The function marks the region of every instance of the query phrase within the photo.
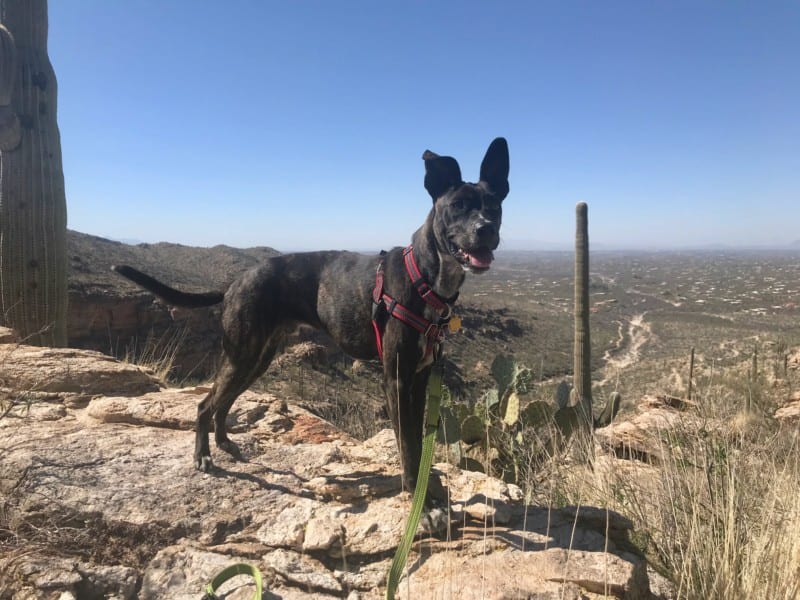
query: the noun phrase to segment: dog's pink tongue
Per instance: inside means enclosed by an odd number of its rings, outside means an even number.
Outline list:
[[[494,257],[492,251],[487,249],[480,249],[469,253],[470,264],[474,267],[481,268],[489,268]]]

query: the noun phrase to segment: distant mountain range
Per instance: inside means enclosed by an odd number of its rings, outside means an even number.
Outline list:
[[[70,289],[88,291],[95,288],[133,291],[139,288],[110,270],[112,265],[127,264],[140,269],[173,285],[183,286],[192,291],[223,288],[240,272],[280,253],[270,247],[258,247],[242,249],[221,245],[208,248],[188,246],[164,242],[131,244],[73,231],[67,231],[67,246],[70,266],[69,279]]]

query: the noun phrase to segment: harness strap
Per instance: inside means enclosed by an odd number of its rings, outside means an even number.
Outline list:
[[[438,311],[448,313],[451,307],[439,297],[424,278],[415,260],[413,252],[413,246],[410,245],[403,250],[404,261],[406,270],[414,286],[424,301]]]
[[[378,315],[378,310],[383,300],[384,272],[384,260],[382,251],[380,260],[376,270],[375,285],[373,291],[373,299],[372,324],[376,340],[376,346],[379,358],[382,362],[383,356],[382,331],[377,319]]]
[[[375,285],[373,292],[373,300],[374,304],[379,304],[382,298],[384,283],[384,259],[382,254],[378,265],[376,270]]]
[[[415,288],[425,302],[443,314],[438,323],[434,323],[417,314],[398,302],[384,291],[384,258],[381,259],[376,269],[375,286],[373,290],[373,307],[372,324],[376,339],[376,346],[379,358],[383,360],[382,328],[378,320],[378,312],[381,306],[385,308],[388,315],[405,323],[424,335],[427,339],[425,357],[432,355],[436,344],[443,338],[445,331],[444,325],[450,320],[451,307],[436,294],[421,274],[413,255],[413,249],[411,245],[404,249],[403,254],[406,270]]]
[[[430,329],[434,328],[438,330],[438,326],[432,323],[426,319],[409,310],[403,305],[398,303],[391,297],[384,293],[382,299],[388,314],[400,320],[409,325],[421,333],[428,335]]]

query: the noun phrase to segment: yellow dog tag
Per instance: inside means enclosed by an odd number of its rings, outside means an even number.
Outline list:
[[[448,323],[449,332],[454,333],[458,332],[461,328],[462,321],[460,317],[456,315],[452,315]]]

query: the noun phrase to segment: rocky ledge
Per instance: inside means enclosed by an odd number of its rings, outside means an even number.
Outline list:
[[[399,466],[392,432],[385,431],[361,443],[323,420],[268,394],[246,392],[234,406],[229,425],[244,454],[240,463],[217,450],[215,473],[201,474],[192,467],[194,413],[207,388],[163,389],[148,372],[89,351],[37,349],[6,342],[0,350],[0,599],[197,599],[208,580],[229,563],[246,562],[258,566],[265,576],[265,598],[383,598],[386,575],[409,510],[410,496],[400,490]],[[585,507],[556,509],[524,505],[520,489],[495,479],[439,463],[435,468],[450,491],[451,502],[444,518],[422,524],[398,592],[401,598],[651,598],[646,563],[629,542],[630,522],[613,512]],[[253,586],[241,575],[222,588],[227,600],[250,599]]]

